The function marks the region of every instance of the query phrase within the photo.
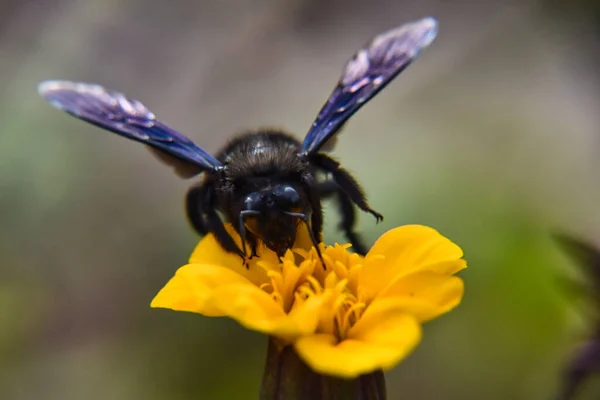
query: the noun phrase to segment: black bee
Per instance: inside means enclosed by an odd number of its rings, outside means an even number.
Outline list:
[[[188,191],[186,203],[187,213],[194,228],[202,235],[212,232],[225,250],[237,254],[246,261],[248,246],[252,256],[256,255],[258,240],[281,256],[294,244],[299,223],[305,223],[315,246],[321,241],[323,221],[321,199],[334,195],[339,204],[343,218],[341,225],[356,252],[364,254],[366,249],[353,230],[355,219],[354,206],[373,215],[380,222],[382,215],[370,208],[358,183],[339,163],[320,150],[330,146],[334,136],[351,116],[382,89],[417,57],[420,51],[431,43],[437,34],[437,22],[432,18],[425,18],[399,27],[378,35],[356,53],[345,65],[340,80],[315,120],[302,143],[284,132],[273,130],[262,130],[244,134],[233,140],[214,157],[199,147],[186,137],[155,118],[154,114],[140,102],[94,84],[59,81],[47,81],[39,84],[39,93],[54,106],[80,119],[146,145],[160,159],[173,167],[179,176],[187,178],[203,173],[203,180]],[[222,217],[233,225],[243,240],[239,247],[226,230]]]

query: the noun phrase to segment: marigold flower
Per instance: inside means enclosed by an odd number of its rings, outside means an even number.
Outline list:
[[[198,313],[208,316],[226,316],[234,319],[244,326],[276,338],[284,345],[292,345],[302,360],[315,372],[345,378],[354,378],[373,371],[390,369],[409,354],[421,340],[421,324],[445,313],[460,303],[464,289],[463,280],[453,275],[467,266],[461,249],[434,229],[418,225],[410,225],[393,229],[381,236],[365,257],[348,252],[349,245],[321,246],[325,269],[310,242],[307,232],[299,232],[297,246],[280,260],[267,248],[258,248],[258,257],[250,261],[249,268],[245,267],[238,256],[223,251],[211,234],[200,241],[187,264],[179,269],[152,302],[151,306]]]

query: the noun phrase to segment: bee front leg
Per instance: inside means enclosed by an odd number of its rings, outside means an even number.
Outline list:
[[[248,238],[247,236],[249,247],[250,245],[251,253],[249,258],[251,261],[254,257],[258,257],[257,250],[257,241],[254,235],[248,235]]]
[[[256,251],[256,246],[257,244],[254,235],[250,234],[246,231],[245,222],[245,218],[253,215],[255,216],[261,214],[255,210],[244,210],[240,212],[238,219],[238,231],[240,235],[241,239],[242,248],[244,253],[244,259],[246,256],[247,243],[250,244],[251,253],[248,259],[251,260],[255,256],[257,256]],[[249,268],[248,264],[245,265]]]
[[[309,223],[309,218],[306,213],[286,212],[284,213],[293,217],[300,218],[302,222],[306,225],[308,232],[316,252],[321,262],[324,269],[326,269],[326,265],[323,259],[321,251],[319,245],[321,241],[321,225],[319,225],[319,229],[315,231],[315,228],[310,226],[315,221],[314,217],[315,213],[313,209],[313,218],[311,218],[311,223]],[[316,214],[320,214],[320,211]],[[281,261],[281,255],[280,258]]]
[[[188,192],[187,203],[188,216],[189,216],[193,226],[202,234],[204,232],[213,234],[217,241],[225,251],[239,255],[245,263],[246,259],[245,253],[237,245],[232,237],[227,231],[221,218],[216,210],[217,206],[214,186],[209,182],[204,185],[195,187]]]

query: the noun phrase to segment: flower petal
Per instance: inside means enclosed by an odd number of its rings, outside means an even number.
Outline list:
[[[333,335],[325,334],[318,334],[300,337],[294,344],[296,350],[300,357],[315,371],[319,373],[347,378],[351,378],[380,369],[387,370],[391,368],[408,355],[420,341],[421,335],[420,326],[414,318],[407,314],[397,313],[388,313],[385,317],[376,321],[355,338],[350,338],[338,343]]]
[[[368,296],[373,297],[393,280],[399,276],[411,273],[421,269],[448,271],[455,272],[465,267],[464,261],[460,260],[463,255],[462,249],[432,228],[419,225],[407,225],[388,231],[378,239],[367,255],[360,276],[360,283],[365,289]]]
[[[422,269],[439,273],[444,274],[452,275],[457,273],[461,271],[466,268],[467,268],[467,264],[466,260],[462,259],[458,259],[456,260],[444,261],[437,263],[431,264],[426,266],[422,266]]]
[[[223,314],[237,321],[246,328],[291,341],[297,336],[313,333],[316,329],[319,316],[319,311],[322,306],[324,298],[323,296],[312,296],[302,303],[296,303],[293,310],[286,314],[279,303],[274,300],[271,295],[254,286],[246,285],[227,285],[215,290],[210,300],[211,306],[223,312]]]
[[[151,303],[151,307],[158,308],[167,308],[179,311],[184,311],[200,313],[206,316],[221,316],[225,315],[222,311],[214,307],[210,300],[214,290],[224,285],[248,286],[255,287],[249,280],[229,269],[216,265],[188,264],[178,269],[174,277],[160,290]]]
[[[271,265],[279,265],[279,259],[276,253],[267,248],[263,243],[259,242],[257,246],[257,253],[258,257],[254,257],[249,261],[247,266],[244,265],[239,255],[224,251],[212,233],[210,233],[202,238],[194,250],[189,260],[189,264],[208,264],[219,265],[228,268],[246,278],[257,286],[270,282],[265,269],[257,266],[258,262]],[[312,242],[307,228],[301,228],[307,224],[303,224],[298,228],[294,247],[305,249],[310,249]],[[239,248],[241,248],[241,241],[239,235],[232,226],[231,224],[225,224],[226,230],[232,237]],[[250,255],[250,248],[246,250]]]
[[[249,261],[248,267],[244,265],[243,261],[239,255],[225,251],[218,242],[213,234],[209,233],[200,240],[189,259],[189,264],[207,264],[218,265],[231,270],[258,286],[269,281],[265,270],[256,265],[259,259],[276,263],[278,262],[276,255],[261,244],[258,245],[257,252],[261,258],[255,257]],[[241,244],[239,236],[231,226],[227,223],[226,228],[228,232],[234,239],[237,245],[241,248]]]
[[[406,306],[405,311],[411,313],[416,316],[419,321],[427,321],[447,312],[457,306],[460,302],[464,293],[464,284],[463,280],[455,276],[451,276],[431,271],[421,271],[405,276],[401,276],[394,280],[378,294],[373,303],[376,303],[383,299],[403,300]]]

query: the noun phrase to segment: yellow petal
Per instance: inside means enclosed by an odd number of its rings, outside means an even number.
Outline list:
[[[297,230],[295,243],[294,244],[294,248],[301,249],[308,251],[313,247],[313,243],[309,232],[307,224],[300,224]]]
[[[248,267],[244,265],[242,258],[236,254],[226,252],[217,241],[213,234],[208,234],[200,240],[189,259],[189,264],[207,264],[218,265],[227,268],[244,277],[257,286],[267,282],[268,280],[265,270],[256,265],[259,258],[255,257],[249,261]],[[257,251],[263,261],[269,261],[277,263],[277,256],[271,251],[267,249],[264,245],[259,244]],[[241,248],[239,236],[230,225],[226,225],[227,230],[232,236],[237,245]]]
[[[244,285],[255,287],[249,280],[229,269],[216,265],[188,264],[178,269],[174,277],[160,290],[151,303],[151,307],[158,308],[167,308],[179,311],[195,312],[208,316],[220,316],[224,315],[222,311],[214,307],[210,300],[214,290],[224,285]]]
[[[291,251],[287,251],[286,256],[281,264],[281,272],[276,272],[271,274],[272,284],[277,286],[277,291],[281,295],[283,302],[283,307],[286,311],[291,309],[294,299],[294,293],[301,283],[306,281],[307,277],[311,275],[314,269],[315,263],[310,260],[306,260],[297,265],[294,261],[294,256]]]
[[[466,268],[467,268],[467,264],[466,260],[462,259],[458,259],[456,260],[444,261],[420,267],[423,270],[431,271],[443,274],[452,275],[457,273],[461,271]]]
[[[216,309],[221,310],[223,314],[237,321],[246,328],[291,341],[297,336],[313,333],[317,326],[319,315],[319,310],[322,306],[324,296],[313,296],[301,303],[296,304],[290,313],[286,314],[280,304],[273,299],[271,295],[254,286],[244,285],[228,285],[215,290],[210,300],[211,305]]]
[[[454,272],[465,267],[464,261],[459,261],[463,254],[462,249],[432,228],[418,225],[408,225],[390,230],[380,237],[366,256],[360,276],[360,283],[367,295],[372,297],[400,275],[411,273],[421,269],[441,269]]]
[[[292,339],[298,335],[314,333],[318,322],[320,309],[324,300],[324,296],[312,296],[305,301],[296,303],[291,312],[286,314],[280,304],[273,299],[271,295],[257,287],[248,280],[228,268],[211,265],[188,264],[178,270],[176,274],[155,297],[151,304],[152,307],[167,308],[179,311],[186,311],[199,313],[208,316],[227,316],[234,319],[247,328],[285,339]]]
[[[398,313],[389,313],[368,326],[370,328],[361,330],[361,334],[337,343],[333,335],[327,334],[318,334],[300,337],[294,344],[296,350],[300,357],[315,371],[319,373],[347,378],[351,378],[380,369],[387,370],[394,366],[409,354],[420,341],[421,333],[420,325],[410,315]]]
[[[436,317],[447,312],[459,304],[464,294],[464,282],[460,278],[430,271],[422,271],[405,276],[401,276],[394,280],[378,294],[373,303],[376,303],[383,299],[392,299],[396,301],[404,301],[406,307],[405,310],[416,316],[419,321],[426,321]]]
[[[259,241],[257,248],[257,253],[258,257],[254,257],[249,261],[248,266],[245,266],[240,256],[224,251],[212,233],[202,238],[194,250],[189,260],[189,264],[208,264],[219,265],[228,268],[246,278],[257,286],[269,282],[265,268],[261,268],[257,266],[258,261],[268,265],[276,265],[280,262],[276,254]],[[305,249],[310,249],[312,242],[305,224],[302,224],[298,229],[296,240],[294,247]],[[241,241],[239,236],[231,224],[225,224],[226,230],[232,237],[239,248],[241,248]],[[249,246],[246,254],[250,254]]]

